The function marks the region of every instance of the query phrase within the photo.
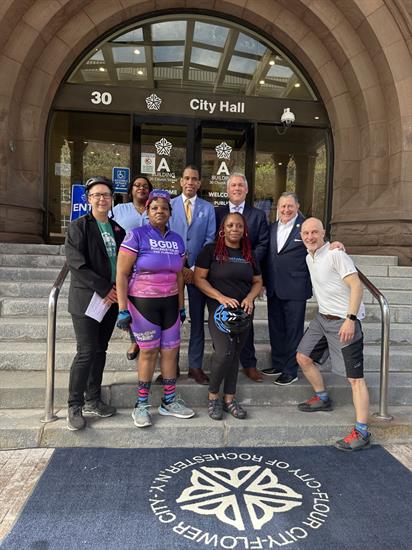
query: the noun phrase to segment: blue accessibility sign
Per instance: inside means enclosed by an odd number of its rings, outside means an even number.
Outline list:
[[[114,186],[114,193],[127,193],[129,181],[130,181],[130,169],[127,167],[112,167],[112,179]]]
[[[71,209],[70,222],[86,214],[91,210],[91,206],[88,202],[85,190],[85,186],[80,184],[73,184],[72,188],[71,203]]]

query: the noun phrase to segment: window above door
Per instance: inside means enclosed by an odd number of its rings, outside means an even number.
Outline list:
[[[87,53],[68,78],[67,82],[73,84],[91,84],[125,86],[164,90],[194,91],[206,93],[299,100],[317,100],[316,94],[294,62],[277,46],[242,26],[219,18],[189,14],[157,17],[119,31],[104,40]]]

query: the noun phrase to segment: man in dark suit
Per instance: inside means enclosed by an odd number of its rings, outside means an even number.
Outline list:
[[[232,173],[229,177],[227,183],[227,190],[229,202],[227,206],[220,206],[215,209],[216,215],[216,228],[219,230],[222,220],[228,213],[235,212],[240,212],[245,218],[252,247],[257,262],[261,265],[267,251],[269,240],[268,226],[265,212],[262,210],[249,205],[245,201],[248,191],[248,184],[245,176],[240,173]],[[262,374],[256,368],[257,362],[254,344],[253,324],[243,348],[240,354],[240,361],[245,370],[245,374],[252,380],[260,383],[263,379]]]
[[[189,164],[183,171],[180,183],[183,192],[171,201],[172,215],[169,222],[170,229],[178,233],[184,241],[186,249],[187,267],[183,268],[183,274],[187,289],[191,322],[188,355],[189,364],[188,377],[193,379],[199,384],[206,384],[210,381],[202,368],[204,349],[204,313],[206,297],[193,283],[194,279],[194,267],[197,256],[205,245],[214,241],[216,231],[214,209],[211,203],[196,196],[201,184],[198,168]]]
[[[297,196],[289,191],[281,194],[277,204],[278,220],[270,226],[270,243],[264,271],[264,281],[266,285],[269,329],[272,365],[262,371],[265,375],[278,376],[274,383],[282,386],[291,384],[297,380],[298,365],[296,361],[296,353],[297,347],[303,335],[306,304],[306,300],[312,296],[312,290],[310,278],[306,263],[307,250],[302,241],[300,233],[302,224],[305,218],[299,211],[299,204]]]

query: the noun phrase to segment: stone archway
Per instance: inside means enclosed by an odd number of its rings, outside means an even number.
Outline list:
[[[350,250],[398,253],[405,262],[410,262],[412,196],[410,192],[411,180],[412,90],[411,38],[408,15],[398,0],[366,2],[362,0],[324,0],[317,2],[306,0],[232,0],[209,2],[170,0],[73,0],[45,2],[10,0],[0,8],[0,125],[2,131],[0,143],[0,239],[15,241],[41,241],[43,221],[43,165],[47,119],[54,95],[73,61],[98,37],[126,21],[168,9],[207,10],[218,15],[238,18],[245,25],[252,25],[283,45],[296,57],[315,83],[326,106],[332,126],[335,150],[332,221],[334,236],[351,244]],[[393,208],[388,210],[388,204],[395,205],[397,221],[394,220]]]

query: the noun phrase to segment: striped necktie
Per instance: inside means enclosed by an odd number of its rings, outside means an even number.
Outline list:
[[[192,220],[192,216],[191,203],[189,198],[188,197],[185,201],[185,210],[186,218],[188,225],[190,225]]]

